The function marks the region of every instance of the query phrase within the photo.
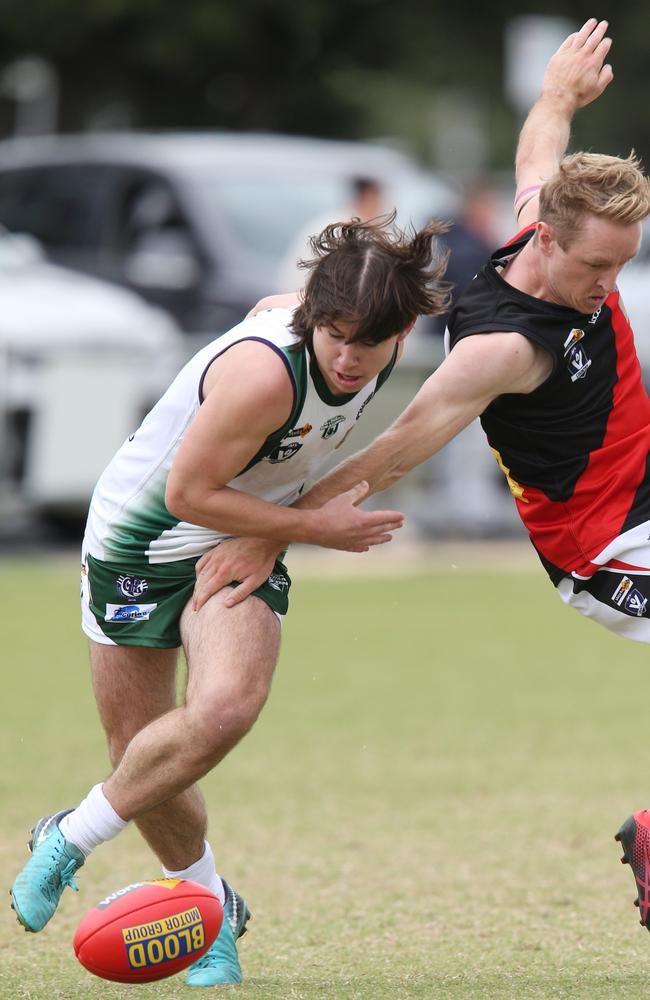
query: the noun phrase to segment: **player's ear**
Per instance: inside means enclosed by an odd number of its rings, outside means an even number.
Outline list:
[[[543,254],[547,255],[553,250],[553,245],[557,242],[554,230],[552,226],[545,222],[540,221],[537,225],[536,236],[541,250]]]
[[[414,319],[402,332],[398,334],[397,341],[398,343],[403,341],[412,330],[415,324],[416,320]]]

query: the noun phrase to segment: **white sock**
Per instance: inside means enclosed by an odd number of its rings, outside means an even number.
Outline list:
[[[209,844],[206,840],[204,854],[195,862],[186,869],[178,871],[172,871],[163,866],[164,877],[184,879],[195,882],[210,890],[218,898],[223,906],[225,899],[225,894],[222,881],[216,871],[215,860]]]
[[[115,811],[105,796],[100,783],[94,786],[80,805],[60,821],[59,828],[66,839],[76,846],[87,857],[96,846],[115,837],[128,825]]]

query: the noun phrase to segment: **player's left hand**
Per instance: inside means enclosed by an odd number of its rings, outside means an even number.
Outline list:
[[[277,542],[252,538],[232,538],[222,542],[199,559],[196,565],[196,581],[192,601],[192,609],[197,612],[212,596],[236,579],[240,584],[232,590],[224,602],[226,607],[231,607],[242,601],[261,585],[273,571],[275,559],[285,546],[278,546]]]
[[[567,38],[550,60],[545,73],[542,88],[543,93],[569,103],[575,109],[583,107],[598,98],[613,79],[613,71],[611,65],[604,63],[613,39],[606,37],[608,22],[590,18],[579,31],[572,34]]]

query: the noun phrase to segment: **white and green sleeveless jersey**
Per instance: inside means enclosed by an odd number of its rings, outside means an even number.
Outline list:
[[[106,562],[132,557],[143,558],[153,565],[201,556],[227,535],[214,530],[179,520],[165,507],[166,484],[178,446],[201,406],[203,379],[212,362],[236,343],[253,339],[268,344],[283,359],[294,388],[294,401],[289,421],[267,438],[261,450],[227,486],[277,504],[289,505],[312,484],[324,462],[360,417],[366,405],[391,372],[396,355],[382,372],[359,392],[340,396],[332,395],[308,350],[291,350],[297,339],[288,329],[293,311],[289,309],[266,310],[243,322],[198,352],[184,367],[164,395],[145,418],[139,429],[126,440],[102,475],[93,493],[84,542],[84,551]]]

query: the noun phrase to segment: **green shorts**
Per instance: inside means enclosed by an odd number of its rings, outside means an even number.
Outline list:
[[[144,559],[126,559],[122,562],[103,562],[87,554],[82,567],[81,587],[82,629],[92,639],[99,643],[160,648],[173,648],[181,645],[180,620],[182,613],[192,594],[196,580],[195,567],[197,558],[153,565]],[[288,609],[288,594],[291,584],[285,565],[278,559],[269,578],[253,593],[262,600],[279,616],[284,616]]]

